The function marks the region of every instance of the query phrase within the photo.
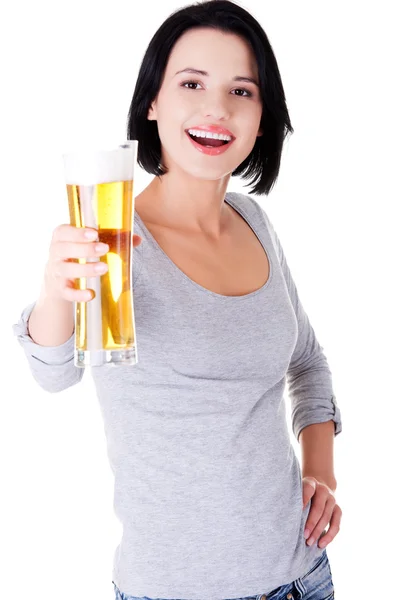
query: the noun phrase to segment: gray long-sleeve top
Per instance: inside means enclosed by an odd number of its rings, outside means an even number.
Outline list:
[[[134,252],[133,271],[134,306],[139,363],[133,366],[105,366],[91,368],[104,421],[108,454],[115,481],[114,510],[123,527],[123,536],[115,552],[112,579],[124,594],[138,597],[222,600],[267,593],[304,575],[316,557],[324,551],[315,544],[307,547],[303,533],[311,502],[303,511],[301,469],[290,440],[283,396],[286,381],[292,408],[292,429],[298,441],[301,429],[311,424],[334,420],[336,436],[342,429],[340,413],[333,390],[329,366],[300,300],[278,237],[265,211],[251,197],[231,192],[224,199],[245,219],[259,239],[270,261],[269,281],[258,290],[243,296],[225,296],[209,291],[191,280],[168,258],[136,213],[135,229],[145,240]],[[27,324],[33,305],[27,306],[14,330],[26,354],[36,381],[48,392],[58,392],[79,382],[84,371],[73,364],[74,337],[60,347],[40,347],[29,336]]]

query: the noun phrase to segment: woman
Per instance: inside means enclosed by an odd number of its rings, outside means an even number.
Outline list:
[[[334,499],[333,439],[341,430],[341,417],[333,392],[329,366],[300,301],[280,243],[266,212],[250,196],[226,191],[232,174],[252,180],[254,194],[268,194],[277,178],[284,138],[292,130],[277,64],[264,30],[247,11],[228,1],[216,0],[187,7],[171,15],[156,32],[144,56],[129,112],[128,138],[139,140],[138,164],[156,177],[136,199],[134,258],[135,319],[140,358],[135,367],[96,367],[92,371],[104,420],[110,462],[115,476],[115,511],[123,526],[123,536],[115,554],[113,581],[116,599],[167,598],[222,600],[229,598],[320,600],[333,597],[333,582],[325,547],[338,532],[341,512]],[[96,232],[63,225],[55,228],[39,301],[25,309],[15,329],[39,385],[55,393],[79,382],[84,371],[73,366],[73,329],[72,302],[90,300],[74,287],[74,278],[94,275],[93,264],[79,265],[68,259],[103,255],[108,248],[95,243]],[[283,398],[286,379],[291,399],[293,432],[302,446],[302,470],[290,441]]]

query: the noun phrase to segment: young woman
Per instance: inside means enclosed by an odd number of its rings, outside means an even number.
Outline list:
[[[251,180],[253,194],[268,194],[277,178],[285,135],[292,130],[276,59],[263,28],[247,11],[230,1],[218,0],[191,5],[172,14],[156,32],[144,56],[129,112],[128,138],[139,140],[138,164],[156,177],[136,199],[134,258],[135,321],[140,357],[137,366],[97,367],[92,370],[104,421],[110,462],[115,476],[115,511],[123,526],[123,536],[115,554],[113,582],[117,600],[144,598],[220,600],[241,598],[322,600],[335,597],[326,547],[339,531],[341,511],[334,498],[333,441],[342,428],[328,364],[299,298],[279,240],[265,211],[250,196],[226,191],[232,174]],[[40,386],[55,393],[79,382],[84,370],[73,366],[73,302],[89,300],[73,284],[77,277],[94,275],[93,264],[79,265],[68,259],[103,255],[108,248],[90,240],[90,231],[63,225],[54,230],[40,298],[24,310],[15,330]],[[292,446],[285,416],[284,387],[287,380],[292,406],[292,428],[302,450],[302,469]]]

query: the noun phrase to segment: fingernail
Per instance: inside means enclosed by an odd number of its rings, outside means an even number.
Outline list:
[[[306,529],[304,532],[305,539],[307,539],[309,537],[310,533],[311,533],[309,529]]]
[[[108,252],[109,248],[108,244],[100,243],[98,245],[97,243],[95,250],[99,253],[104,253]]]
[[[108,265],[102,262],[98,262],[94,267],[95,272],[102,273],[104,273],[108,271]]]
[[[312,537],[307,540],[307,544],[311,545],[310,546],[312,545],[314,541],[314,537]]]
[[[92,241],[96,240],[98,236],[97,232],[96,232],[92,230],[87,230],[89,231],[85,231],[84,234],[85,238],[91,241]]]

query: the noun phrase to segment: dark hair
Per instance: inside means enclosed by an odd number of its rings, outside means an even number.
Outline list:
[[[158,176],[165,174],[168,170],[161,163],[161,145],[156,121],[147,119],[149,108],[159,92],[169,56],[175,44],[182,34],[192,28],[207,27],[238,35],[249,43],[254,53],[258,66],[261,99],[263,106],[261,121],[262,135],[256,138],[255,144],[250,154],[233,172],[232,176],[241,175],[245,180],[252,179],[248,185],[254,185],[252,193],[260,195],[269,193],[278,176],[284,139],[289,132],[293,132],[286,104],[286,100],[281,78],[274,53],[264,30],[254,17],[238,5],[228,0],[213,0],[189,5],[171,14],[158,29],[151,40],[142,61],[129,111],[127,127],[127,139],[138,139],[138,164],[148,172]]]

